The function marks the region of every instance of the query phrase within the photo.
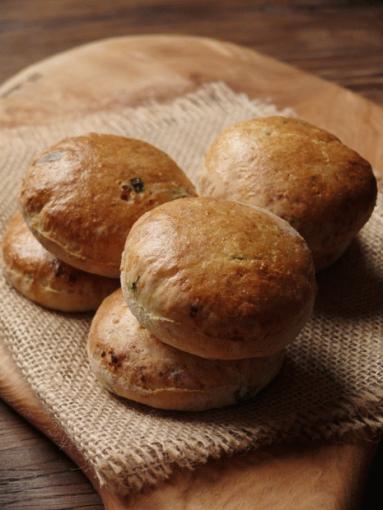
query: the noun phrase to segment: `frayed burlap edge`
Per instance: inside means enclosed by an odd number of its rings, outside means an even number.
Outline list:
[[[160,445],[156,451],[152,447],[146,452],[142,450],[142,458],[151,458],[151,462],[138,472],[126,470],[126,457],[120,458],[115,456],[102,464],[94,464],[93,468],[100,485],[112,488],[115,492],[125,496],[131,493],[154,487],[170,478],[179,469],[194,470],[211,460],[246,452],[254,449],[265,448],[272,446],[302,445],[318,441],[332,441],[346,439],[369,441],[377,440],[381,435],[383,427],[383,390],[378,390],[365,396],[367,401],[362,396],[351,395],[343,397],[339,402],[339,409],[322,420],[318,412],[317,422],[309,425],[301,422],[298,426],[274,430],[270,423],[258,429],[256,438],[253,431],[227,432],[216,435],[214,446],[210,442],[208,452],[199,438],[191,438],[184,446],[182,452],[175,449],[163,449]],[[161,461],[161,457],[165,457],[167,462]]]
[[[382,408],[383,392],[377,387],[367,393],[348,393],[339,399],[337,409],[318,409],[317,416],[310,415],[310,419],[306,420],[304,415],[297,415],[295,424],[288,421],[275,427],[272,422],[266,422],[255,430],[247,427],[216,432],[207,445],[198,433],[192,434],[183,442],[181,447],[158,443],[149,445],[140,445],[140,453],[129,452],[129,445],[118,452],[114,451],[101,460],[91,455],[75,441],[73,442],[93,469],[101,486],[105,485],[122,495],[153,486],[166,479],[178,468],[193,469],[213,458],[270,445],[310,440],[340,438],[350,434],[366,439],[374,437],[383,427],[383,415]],[[209,84],[197,92],[178,99],[170,105],[151,105],[135,109],[127,109],[122,112],[103,113],[80,119],[74,125],[72,120],[58,126],[41,127],[40,135],[45,140],[49,129],[50,137],[60,136],[62,131],[68,130],[76,134],[92,129],[128,134],[132,131],[141,137],[140,125],[145,123],[145,129],[165,129],[175,123],[183,122],[188,123],[192,117],[198,122],[206,115],[213,116],[221,112],[230,116],[233,103],[251,111],[249,105],[262,110],[264,114],[278,113],[273,105],[266,105],[262,102],[252,101],[242,94],[238,95],[222,84]],[[16,356],[14,358],[26,379],[57,423],[62,428],[62,421],[54,406],[38,391],[28,372]],[[9,131],[27,140],[30,135],[30,128],[14,128]],[[287,109],[282,113],[292,113]]]

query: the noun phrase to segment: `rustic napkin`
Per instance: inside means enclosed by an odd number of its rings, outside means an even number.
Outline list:
[[[0,321],[2,339],[29,385],[94,470],[101,484],[121,493],[128,493],[159,482],[168,477],[177,466],[192,468],[212,457],[281,442],[338,437],[351,432],[367,437],[383,428],[382,390],[383,294],[383,252],[382,248],[383,204],[381,198],[372,218],[342,259],[331,268],[319,275],[319,294],[314,317],[289,349],[285,366],[275,382],[254,401],[229,408],[196,414],[187,414],[157,411],[114,397],[98,385],[89,369],[84,346],[91,317],[83,315],[66,315],[47,311],[21,297],[0,278],[0,293],[2,306]],[[238,120],[277,112],[274,106],[264,101],[255,101],[234,92],[221,83],[215,83],[166,105],[151,104],[140,108],[99,114],[43,127],[11,129],[1,133],[0,148],[1,175],[0,206],[0,228],[16,207],[20,180],[29,162],[39,150],[65,136],[94,131],[117,133],[144,139],[167,151],[194,180],[203,152],[216,134],[225,126]]]

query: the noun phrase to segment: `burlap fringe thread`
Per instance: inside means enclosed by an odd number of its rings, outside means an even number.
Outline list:
[[[319,297],[314,317],[296,341],[289,347],[286,364],[275,382],[254,401],[230,408],[197,414],[181,414],[156,411],[113,397],[100,387],[89,370],[85,352],[85,344],[90,318],[85,316],[70,316],[46,311],[22,298],[1,279],[0,291],[3,307],[1,316],[2,338],[27,382],[70,441],[74,443],[101,483],[122,495],[158,484],[179,467],[191,469],[213,458],[271,444],[335,438],[351,433],[367,439],[383,429],[382,352],[383,322],[383,259],[381,235],[383,223],[383,203],[380,197],[375,213],[354,244],[335,266],[319,275]],[[291,110],[277,111],[274,105],[264,100],[251,100],[245,95],[235,93],[222,83],[214,83],[165,105],[152,103],[142,107],[118,112],[103,112],[46,126],[17,128],[2,131],[0,150],[2,184],[0,214],[1,228],[16,206],[19,182],[28,164],[39,150],[64,137],[91,131],[111,132],[144,139],[167,151],[194,180],[204,151],[218,132],[226,126],[246,118],[279,113],[291,115]]]

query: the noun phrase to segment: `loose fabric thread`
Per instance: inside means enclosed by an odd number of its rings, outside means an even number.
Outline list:
[[[91,318],[85,315],[66,315],[47,311],[26,300],[0,279],[1,315],[1,338],[31,388],[93,469],[100,483],[123,495],[156,484],[170,476],[177,467],[192,468],[208,460],[249,448],[310,439],[329,439],[353,432],[367,438],[383,428],[383,393],[381,388],[383,349],[383,253],[382,249],[383,203],[381,197],[372,218],[340,261],[319,275],[319,294],[314,316],[299,337],[288,349],[287,359],[281,374],[256,400],[234,407],[197,414],[185,414],[157,411],[114,397],[100,387],[89,368],[85,350],[86,337]],[[40,150],[64,137],[93,131],[120,134],[143,139],[168,152],[194,181],[205,150],[217,133],[234,122],[256,116],[279,114],[292,115],[291,109],[279,111],[266,100],[251,100],[245,95],[235,93],[222,83],[212,83],[167,105],[149,104],[143,107],[116,112],[106,112],[46,126],[16,128],[3,131],[0,142],[1,180],[0,229],[16,207],[20,180],[29,163]]]

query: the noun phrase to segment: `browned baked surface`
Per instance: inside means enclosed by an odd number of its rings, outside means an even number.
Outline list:
[[[29,299],[48,308],[63,311],[83,311],[96,310],[102,300],[117,288],[119,284],[118,280],[103,277],[87,273],[69,266],[62,262],[45,250],[28,229],[20,213],[17,213],[11,217],[3,237],[3,267],[5,276],[9,283],[15,287],[19,292]]]
[[[311,312],[315,294],[314,270],[311,255],[304,241],[295,230],[284,221],[267,211],[227,201],[208,198],[186,198],[164,204],[144,215],[133,227],[127,239],[123,256],[121,280],[123,292],[131,310],[141,324],[163,341],[180,349],[207,358],[235,359],[269,355],[280,350],[297,335]]]
[[[25,176],[21,193],[21,204],[25,220],[35,235],[46,248],[60,259],[82,270],[110,277],[118,277],[121,255],[126,237],[132,225],[143,213],[161,203],[184,196],[195,195],[194,187],[173,160],[160,150],[142,141],[107,134],[90,134],[64,140],[42,153],[32,164]]]
[[[139,324],[127,307],[120,289],[104,300],[94,317],[88,339],[88,353],[92,369],[100,380],[109,390],[122,396],[158,408],[180,410],[202,410],[229,405],[252,397],[271,381],[279,370],[283,360],[283,351],[270,357],[232,361],[208,360],[181,351],[162,343]]]
[[[317,270],[330,265],[343,253],[352,239],[369,218],[375,204],[377,188],[370,164],[333,135],[298,119],[274,116],[241,122],[223,131],[207,151],[200,177],[200,194],[232,200],[267,208],[290,223],[304,237],[312,251]]]

